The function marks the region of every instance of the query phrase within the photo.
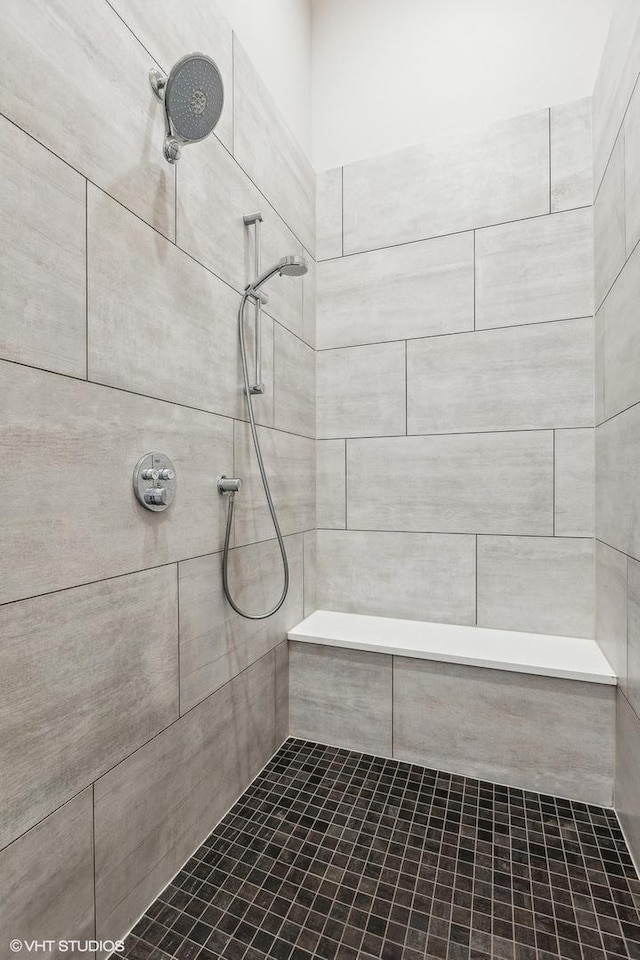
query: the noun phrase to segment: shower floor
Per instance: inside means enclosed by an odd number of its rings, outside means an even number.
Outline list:
[[[610,810],[290,738],[133,929],[120,956],[132,960],[265,960],[429,960],[482,960],[496,957],[505,960],[592,960],[640,958],[640,886],[616,817]]]

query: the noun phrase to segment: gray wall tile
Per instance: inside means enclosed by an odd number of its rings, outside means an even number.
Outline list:
[[[640,325],[638,321],[638,304],[640,296],[640,248],[637,248],[627,262],[600,310],[603,334],[602,344],[599,353],[602,365],[603,379],[603,417],[608,418],[640,401],[640,382],[638,376],[638,357],[640,353]]]
[[[474,329],[474,262],[473,233],[456,235],[348,257],[318,264],[317,342],[321,348],[412,338]]]
[[[500,671],[398,657],[394,659],[394,757],[433,768],[598,804],[610,806],[612,797],[615,710],[615,687],[546,677],[526,676]]]
[[[286,640],[275,647],[275,691],[276,709],[275,736],[276,748],[289,737],[289,658],[288,641]]]
[[[343,529],[346,525],[346,449],[345,440],[319,440],[316,447],[317,463],[317,491],[316,498],[317,512],[316,516],[318,528],[335,529]]]
[[[282,119],[264,85],[238,39],[234,36],[234,155],[243,168],[275,207],[312,255],[315,251],[315,175],[308,161]]]
[[[316,396],[315,387],[316,367],[314,350],[279,324],[275,324],[274,338],[274,425],[278,429],[310,437],[315,437],[316,427]]]
[[[307,262],[308,272],[302,277],[303,295],[303,321],[302,338],[309,344],[315,348],[316,344],[316,309],[317,287],[317,266],[315,260],[309,254],[305,252]]]
[[[596,574],[596,639],[603,652],[624,687],[627,673],[627,556],[599,541],[595,542]]]
[[[370,615],[422,620],[473,624],[475,620],[475,536],[387,532],[318,530],[318,608]]]
[[[589,539],[522,537],[480,537],[478,539],[477,570],[478,582],[478,624],[483,626],[571,636],[592,637],[594,629],[594,576],[593,541]]]
[[[231,28],[216,4],[202,0],[182,0],[178,6],[171,0],[160,0],[152,6],[142,0],[109,0],[111,5],[128,25],[135,35],[166,72],[187,52],[194,50],[203,51],[214,59],[222,74],[225,95],[223,111],[215,129],[215,135],[231,150],[233,124],[232,105],[233,101],[232,50],[232,33]]]
[[[98,939],[123,935],[206,836],[268,760],[275,749],[275,654],[271,652],[212,695],[95,783],[96,930]]]
[[[303,550],[302,535],[286,538],[291,580],[288,596],[281,610],[268,620],[256,621],[243,619],[232,610],[223,593],[221,578],[222,555],[218,554],[187,560],[179,564],[180,600],[180,709],[183,714],[285,639],[287,630],[303,617]],[[230,550],[229,578],[232,595],[241,608],[251,613],[261,613],[273,607],[280,596],[283,582],[282,565],[277,541],[271,540]]]
[[[353,437],[405,435],[406,429],[405,342],[396,342],[322,351],[317,354],[317,436],[321,439]]]
[[[5,570],[0,591],[0,603],[214,551],[222,545],[225,503],[212,493],[216,476],[232,466],[232,423],[225,418],[7,363],[0,365],[0,406],[3,411],[4,441],[12,455],[4,461],[4,495],[1,516]],[[153,449],[165,452],[174,460],[178,473],[178,492],[174,503],[166,513],[152,514],[137,504],[130,479],[137,460],[145,453]],[[207,520],[203,523],[203,504],[207,504]]]
[[[111,199],[90,185],[88,221],[89,378],[94,381],[230,416],[239,415],[243,401],[238,374],[237,294]]]
[[[362,529],[550,535],[553,527],[553,434],[548,431],[350,440],[347,445],[348,491],[347,526]],[[390,492],[390,477],[400,478]]]
[[[605,315],[607,300],[596,314],[594,318],[594,350],[595,354],[594,358],[595,390],[595,420],[596,424],[600,424],[605,416],[604,377],[604,335]]]
[[[13,3],[3,19],[4,54],[0,71],[0,86],[3,90],[2,113],[167,236],[174,236],[174,171],[163,158],[164,121],[162,108],[150,89],[147,78],[151,64],[149,55],[112,8],[101,0],[88,0],[71,8],[64,0],[37,0],[33,4]],[[42,80],[46,76],[47,97],[42,96]]]
[[[599,307],[625,261],[626,252],[625,201],[624,142],[622,134],[617,141],[593,208],[594,224],[594,257],[595,307]]]
[[[466,230],[479,226],[543,214],[549,212],[549,115],[546,109],[465,132],[448,134],[401,151],[352,164],[344,168],[344,251],[349,253]]]
[[[619,690],[617,704],[616,745],[616,770],[614,794],[614,806],[625,832],[625,836],[636,864],[640,863],[640,805],[638,801],[640,794],[640,720]]]
[[[392,756],[392,661],[388,656],[291,641],[289,647],[290,677],[290,719],[291,735],[386,757]]]
[[[628,607],[627,668],[626,673],[623,677],[623,690],[635,712],[640,718],[640,562],[630,557],[628,563]]]
[[[449,433],[482,430],[510,430],[593,425],[593,323],[591,318],[416,340],[407,344],[407,424],[409,434]]]
[[[476,327],[483,328],[590,316],[593,312],[593,250],[591,209],[580,209],[493,227],[476,232]]]
[[[178,716],[177,605],[177,575],[173,565],[0,607],[3,671],[0,681],[4,736],[0,757],[1,811],[0,847],[51,812],[174,720]]]
[[[640,10],[635,0],[620,0],[614,6],[610,29],[603,53],[593,95],[593,121],[594,177],[596,191],[600,183],[620,128],[628,102],[640,71]]]
[[[86,375],[85,258],[85,182],[78,174],[4,118],[0,117],[0,161],[2,168],[2,191],[0,195],[0,215],[3,226],[0,238],[0,288],[2,292],[0,355],[4,358],[80,377]]]
[[[640,179],[637,174],[640,163],[640,92],[636,84],[625,119],[623,130],[625,161],[625,207],[626,251],[627,255],[632,251],[640,238]],[[638,65],[640,71],[640,59]]]
[[[563,537],[593,537],[595,520],[595,436],[593,428],[573,430],[557,430],[555,434],[555,535]]]
[[[287,535],[315,528],[315,443],[312,439],[259,427],[263,458],[283,534]],[[234,527],[236,545],[273,538],[273,526],[264,495],[248,425],[235,421],[235,473],[243,479],[242,495],[236,501]]]
[[[342,256],[342,167],[317,173],[316,190],[316,237],[317,255],[318,261]]]
[[[637,481],[640,474],[640,406],[636,405],[603,424],[596,430],[596,534],[598,538],[631,556],[640,557],[640,486]]]
[[[317,530],[308,531],[303,534],[304,542],[304,616],[307,617],[318,608],[317,599]]]
[[[550,108],[551,173],[551,211],[554,212],[592,204],[593,196],[592,106],[591,98],[587,97]]]
[[[0,928],[3,932],[3,951],[11,937],[26,940],[91,940],[94,935],[92,803],[92,792],[91,787],[71,800],[20,838],[0,852]],[[55,956],[79,958],[88,954],[76,951],[63,953],[56,951]]]

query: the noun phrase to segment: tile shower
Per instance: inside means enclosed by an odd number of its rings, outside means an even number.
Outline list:
[[[124,938],[128,960],[485,958],[640,958],[640,886],[631,857],[640,860],[640,586],[637,272],[640,229],[640,15],[633,0],[621,0],[593,96],[315,175],[278,113],[247,53],[211,0],[149,6],[138,0],[39,1],[6,10],[0,64],[0,217],[0,390],[3,415],[3,563],[0,581],[0,957],[10,939]],[[287,631],[315,608],[567,636],[596,637],[619,677],[619,686],[584,702],[585,724],[597,717],[598,807],[584,801],[585,768],[577,768],[575,792],[518,786],[515,763],[493,784],[445,764],[455,751],[440,743],[442,763],[432,771],[421,750],[431,723],[414,660],[388,670],[380,655],[341,651],[337,669],[326,653],[292,647],[291,683],[299,684],[301,658],[314,659],[313,693],[336,710],[328,746],[312,742],[290,685]],[[251,237],[241,218],[262,211],[264,262],[289,253],[306,257],[310,269],[301,281],[271,284],[263,321],[265,395],[255,398],[256,417],[291,564],[291,588],[282,610],[265,622],[243,621],[224,601],[220,570],[226,508],[214,488],[222,471],[244,479],[233,531],[231,571],[240,604],[265,608],[280,588],[278,551],[251,444],[242,391],[236,313],[252,268]],[[216,132],[171,167],[162,159],[163,120],[146,80],[150,66],[165,70],[192,48],[207,50],[220,66],[228,94]],[[167,514],[146,515],[131,496],[131,469],[146,450],[168,450],[179,471],[179,496]],[[478,681],[461,668],[438,681],[461,695]],[[49,90],[45,110],[36,78],[45,76]],[[580,684],[560,680],[568,702]],[[391,754],[405,724],[404,755]]]

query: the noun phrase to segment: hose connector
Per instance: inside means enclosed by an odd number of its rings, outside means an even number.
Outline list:
[[[240,491],[242,486],[242,480],[239,478],[229,478],[225,475],[222,475],[217,478],[216,484],[218,493],[222,496],[227,495],[234,495]]]

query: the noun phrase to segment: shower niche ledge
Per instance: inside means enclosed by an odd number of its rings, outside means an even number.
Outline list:
[[[463,775],[605,806],[612,806],[614,754],[616,675],[594,640],[352,614],[318,610],[289,631],[290,734],[300,737]]]

